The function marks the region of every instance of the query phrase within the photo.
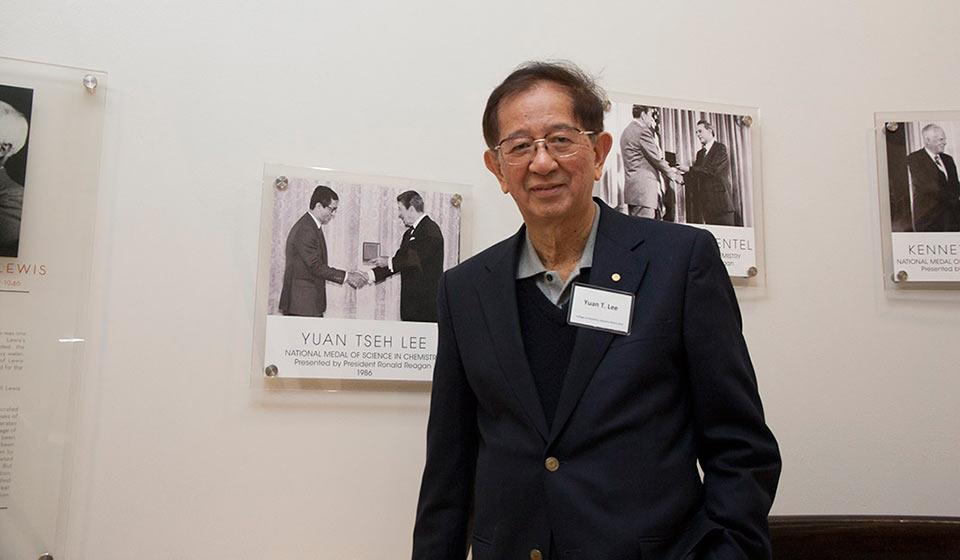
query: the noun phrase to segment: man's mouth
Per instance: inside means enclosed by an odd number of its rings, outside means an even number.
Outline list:
[[[533,186],[528,189],[531,193],[539,195],[548,195],[554,193],[563,187],[563,183],[554,183],[550,184],[546,184]]]

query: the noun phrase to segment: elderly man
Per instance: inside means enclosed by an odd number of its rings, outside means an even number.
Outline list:
[[[635,216],[660,219],[664,217],[661,209],[666,207],[667,201],[661,199],[661,189],[664,179],[679,182],[680,178],[677,170],[671,167],[665,159],[657,137],[657,129],[659,122],[658,108],[633,104],[632,113],[634,118],[622,132],[620,143],[624,166],[624,201],[627,205],[629,214]]]
[[[954,159],[944,152],[947,143],[944,129],[934,124],[929,124],[922,129],[923,148],[912,153],[906,158],[912,183],[914,228],[918,232],[945,232],[960,231],[960,184]]]
[[[427,438],[427,453],[414,532],[414,560],[463,560],[469,543],[475,560],[532,559],[765,559],[771,555],[766,521],[780,474],[779,449],[765,422],[754,373],[743,338],[737,301],[714,238],[702,229],[622,215],[591,196],[593,184],[600,176],[613,138],[603,130],[604,93],[576,67],[567,64],[528,63],[515,71],[491,93],[483,119],[487,167],[516,204],[525,223],[516,234],[443,274],[438,297],[438,345]]]
[[[680,171],[685,174],[686,194],[686,223],[692,223],[735,226],[734,206],[732,199],[732,182],[729,155],[725,145],[716,141],[713,126],[707,120],[699,120],[696,127],[696,135],[702,146],[698,151],[693,166],[679,166]]]
[[[24,190],[24,186],[10,178],[5,168],[6,162],[26,145],[28,133],[28,122],[22,114],[7,103],[0,102],[0,257],[14,257],[18,256]]]

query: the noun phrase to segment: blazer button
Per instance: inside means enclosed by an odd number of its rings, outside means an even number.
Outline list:
[[[545,467],[548,471],[553,472],[558,471],[560,464],[558,459],[554,457],[548,457],[545,461]]]
[[[529,556],[530,560],[543,560],[543,556],[541,551],[540,550],[535,548],[531,550]]]

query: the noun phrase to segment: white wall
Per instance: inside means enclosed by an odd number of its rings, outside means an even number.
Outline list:
[[[890,301],[882,293],[869,139],[873,111],[959,109],[957,1],[659,2],[593,2],[334,2],[58,1],[5,2],[0,27],[0,55],[104,69],[110,73],[96,258],[92,360],[82,395],[81,458],[73,488],[69,559],[290,558],[371,559],[407,556],[424,445],[427,395],[348,393],[259,395],[248,389],[262,164],[269,161],[473,184],[476,196],[476,248],[484,247],[515,230],[519,216],[482,167],[480,118],[486,95],[519,61],[536,57],[567,57],[598,73],[609,90],[761,107],[768,286],[764,294],[743,300],[745,324],[771,426],[781,441],[785,466],[775,513],[886,513],[960,515],[960,373],[960,306],[955,298],[940,302]]]

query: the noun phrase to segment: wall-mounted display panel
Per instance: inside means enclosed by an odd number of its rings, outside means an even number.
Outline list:
[[[77,404],[74,396],[81,380],[81,358],[88,331],[88,301],[107,75],[101,72],[0,58],[0,558],[38,558],[45,553],[61,558],[73,461]]]
[[[468,187],[455,184],[344,173],[321,168],[304,168],[267,164],[264,175],[259,272],[253,366],[254,384],[265,388],[425,388],[431,379],[436,349],[436,296],[441,273],[461,261],[461,213]]]
[[[740,285],[759,287],[763,285],[765,274],[763,250],[759,127],[758,110],[754,108],[646,97],[628,94],[610,93],[611,105],[605,116],[605,129],[614,136],[614,146],[606,161],[603,174],[596,186],[596,194],[613,207],[623,212],[707,229],[716,237],[721,256],[731,277]]]
[[[930,289],[960,289],[960,182],[957,170],[957,143],[960,138],[960,112],[916,112],[912,113],[880,113],[876,114],[878,176],[885,283],[889,290]]]

